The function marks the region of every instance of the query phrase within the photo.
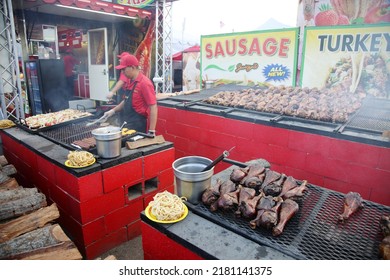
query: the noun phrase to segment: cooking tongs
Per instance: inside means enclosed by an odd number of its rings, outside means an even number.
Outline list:
[[[88,127],[95,124],[100,123],[101,123],[105,122],[108,118],[108,116],[104,116],[103,114],[103,116],[98,119],[97,119],[94,121],[86,124],[86,127]]]

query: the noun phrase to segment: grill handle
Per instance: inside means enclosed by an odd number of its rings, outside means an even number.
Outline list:
[[[239,167],[246,168],[248,165],[244,163],[234,160],[226,158],[224,158],[221,160],[227,163],[231,163],[229,164],[235,165]]]

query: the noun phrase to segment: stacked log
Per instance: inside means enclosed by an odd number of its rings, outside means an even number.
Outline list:
[[[19,185],[13,176],[17,172],[14,166],[9,164],[4,156],[0,156],[0,259],[29,259],[52,260],[79,260],[83,258],[77,248],[55,221],[60,215],[56,204],[47,206],[46,198],[44,194],[40,193],[37,188],[25,188]]]

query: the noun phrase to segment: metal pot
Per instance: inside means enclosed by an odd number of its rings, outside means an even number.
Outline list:
[[[103,158],[112,158],[120,156],[121,152],[121,140],[122,136],[120,127],[110,126],[99,128],[92,130],[92,134],[96,140],[96,144],[98,155]]]
[[[174,170],[176,191],[179,197],[186,197],[189,202],[193,204],[197,204],[201,201],[201,197],[203,193],[211,184],[211,178],[214,172],[214,167],[206,171],[201,171],[212,162],[210,159],[204,157],[196,156],[189,156],[187,157],[179,158],[173,162],[172,166]]]

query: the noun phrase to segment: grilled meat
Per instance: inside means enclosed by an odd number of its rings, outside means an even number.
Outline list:
[[[258,195],[254,197],[253,198],[242,201],[239,206],[239,210],[242,217],[253,219],[256,214],[256,207],[258,203],[261,198],[261,195]]]
[[[263,193],[264,191],[265,195],[278,196],[281,192],[283,183],[286,178],[286,174],[282,174],[278,180],[271,183],[267,185],[263,188]]]
[[[295,214],[299,209],[299,205],[294,201],[290,199],[285,199],[287,200],[283,201],[281,205],[278,224],[273,228],[272,234],[275,236],[279,236],[283,231],[286,224]]]
[[[274,197],[270,196],[265,196],[265,194],[261,192],[259,201],[256,207],[257,212],[256,217],[256,218],[250,221],[250,225],[254,230],[258,225],[259,227],[259,222],[261,218],[261,216],[266,212],[264,211],[270,210],[276,205],[276,201]]]
[[[359,193],[355,192],[351,192],[347,193],[344,199],[344,208],[343,212],[339,217],[339,222],[343,222],[347,219],[354,213],[358,211],[359,209],[363,207],[363,201]]]
[[[247,201],[253,199],[256,194],[256,192],[254,189],[245,187],[239,186],[240,191],[239,194],[239,198],[237,211],[235,212],[236,216],[240,217],[242,213],[246,213],[245,214],[248,212],[246,208],[247,204]]]
[[[203,192],[202,197],[202,202],[206,205],[211,205],[219,198],[220,194],[219,189],[222,183],[222,182],[219,178],[216,183],[212,185]]]
[[[380,228],[384,238],[381,243],[379,247],[380,254],[383,259],[386,260],[390,260],[390,215],[383,215],[380,220]]]
[[[284,182],[282,188],[282,192],[281,190],[280,196],[282,197],[289,191],[297,187],[298,185],[296,181],[292,176],[288,176]]]
[[[243,180],[242,184],[246,187],[251,188],[258,190],[260,189],[263,181],[263,177],[265,176],[260,175],[260,178],[259,176],[247,178]]]
[[[282,197],[285,200],[289,198],[293,199],[294,198],[303,196],[305,191],[307,191],[307,182],[305,179],[299,187],[296,187],[286,192]]]
[[[380,220],[380,228],[382,233],[385,237],[390,235],[390,215],[383,215]]]
[[[385,260],[390,260],[390,235],[389,235],[385,237],[380,244],[379,249],[381,257]]]
[[[240,183],[243,178],[247,175],[248,169],[249,168],[234,168],[230,176],[230,180],[236,183]]]
[[[263,188],[271,183],[276,181],[280,178],[281,174],[275,171],[273,171],[269,169],[268,168],[265,172],[265,176],[264,180],[262,184],[262,188]]]
[[[247,109],[302,117],[303,118],[333,122],[345,122],[348,116],[360,108],[363,98],[368,94],[376,96],[382,95],[388,91],[383,90],[386,86],[383,82],[386,71],[383,72],[384,64],[376,57],[366,61],[368,66],[366,66],[368,75],[362,84],[354,94],[349,91],[351,83],[349,78],[346,82],[340,80],[336,68],[334,73],[330,75],[329,80],[326,87],[321,89],[313,88],[306,88],[279,86],[277,87],[271,86],[265,89],[244,89],[240,91],[222,91],[204,101],[207,103],[231,107],[238,107]],[[372,70],[372,64],[379,67],[373,67],[379,71]],[[379,83],[371,83],[376,79]],[[349,69],[348,75],[352,74]]]
[[[255,219],[250,222],[250,223],[253,229],[254,227],[253,228],[254,223],[256,226],[261,226],[267,229],[271,229],[272,228],[278,223],[279,209],[283,201],[280,197],[274,197],[276,198],[272,198],[274,204],[272,208],[268,209],[262,209],[258,211],[258,214]],[[259,212],[261,213],[259,216]]]
[[[213,203],[210,205],[210,209],[211,211],[215,211],[217,210],[219,206],[217,205],[224,205],[226,202],[227,204],[226,199],[230,199],[228,197],[224,196],[225,194],[233,192],[236,190],[236,186],[235,183],[229,180],[227,180],[221,184],[219,189],[220,195],[218,199]],[[222,199],[223,199],[223,203],[218,201]]]
[[[241,184],[247,187],[259,189],[260,188],[265,176],[265,168],[259,164],[249,165],[247,175],[241,180]]]
[[[222,194],[217,201],[217,207],[220,209],[226,210],[231,209],[235,206],[238,205],[238,195],[240,191],[240,189],[238,188],[234,191]]]

